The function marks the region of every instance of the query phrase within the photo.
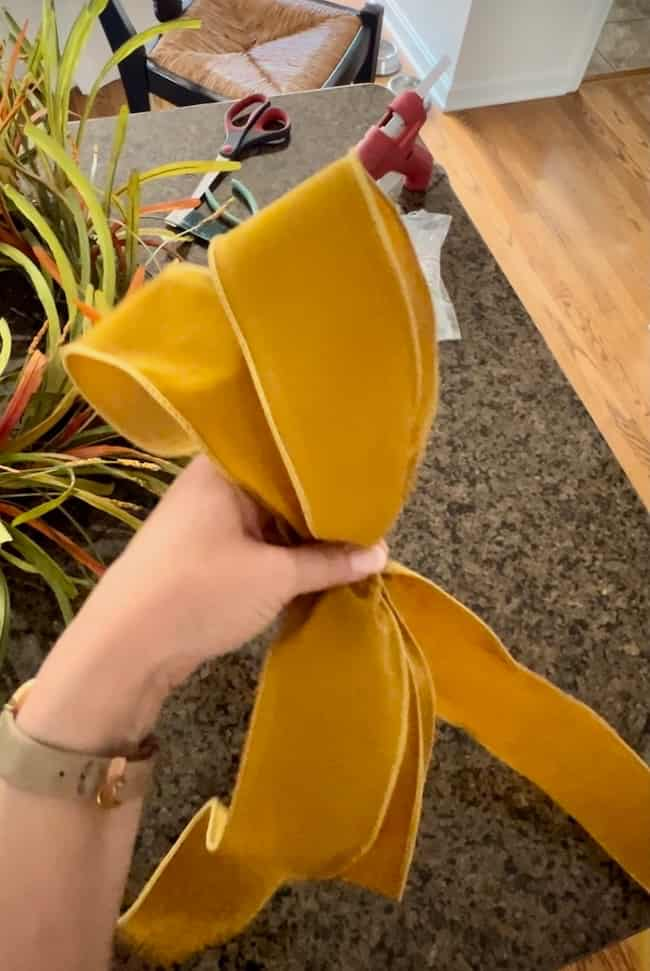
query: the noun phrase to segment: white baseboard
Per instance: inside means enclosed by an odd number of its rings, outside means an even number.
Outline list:
[[[455,83],[446,100],[445,110],[450,111],[476,107],[543,98],[565,94],[575,89],[573,72],[567,71],[559,73],[520,76],[512,78],[460,83]]]
[[[399,5],[398,0],[383,0],[385,21],[400,50],[406,55],[416,75],[422,77],[445,55],[444,51],[434,53],[423,41],[421,37]],[[445,109],[452,79],[449,68],[438,80],[431,91],[432,98],[439,108]]]

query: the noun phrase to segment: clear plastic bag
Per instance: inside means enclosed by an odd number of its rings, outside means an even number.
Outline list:
[[[417,254],[425,278],[431,294],[436,314],[438,341],[462,339],[454,307],[450,299],[441,276],[440,259],[441,250],[451,223],[451,216],[445,214],[433,213],[421,209],[400,214]]]

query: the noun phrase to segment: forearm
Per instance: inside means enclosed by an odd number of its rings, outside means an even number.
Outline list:
[[[101,971],[109,966],[112,937],[121,902],[143,802],[136,797],[113,809],[102,809],[94,798],[50,797],[24,792],[0,780],[0,923],[0,967],[20,971],[38,971],[46,965],[49,971]],[[101,623],[101,603],[95,602],[90,618],[83,610],[49,655],[16,719],[22,732],[50,746],[93,755],[111,755],[131,750],[152,730],[159,710],[158,695],[151,691],[150,679],[140,657],[132,626],[124,613],[109,623]]]
[[[295,596],[361,580],[385,567],[387,553],[384,543],[363,551],[332,544],[309,544],[293,548],[268,545],[262,537],[267,516],[249,498],[224,480],[207,459],[200,457],[184,471],[124,553],[109,570],[46,660],[16,718],[16,728],[49,747],[111,758],[133,752],[154,727],[161,706],[171,689],[206,660],[228,652],[263,630]],[[0,968],[24,971],[101,971],[108,966],[111,938],[122,895],[141,809],[141,799],[104,811],[96,802],[28,795],[0,781]],[[83,787],[88,776],[84,759],[77,785]]]
[[[112,937],[122,897],[142,805],[141,800],[133,800],[115,810],[105,811],[92,804],[42,797],[19,791],[0,781],[0,829],[2,833],[0,896],[0,967],[20,971],[39,971],[46,966],[49,971],[102,971],[109,967]]]

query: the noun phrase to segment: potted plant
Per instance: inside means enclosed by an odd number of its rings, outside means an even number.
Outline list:
[[[162,205],[141,205],[140,186],[156,179],[215,170],[215,160],[178,162],[131,174],[119,185],[116,174],[129,120],[126,106],[116,116],[112,150],[103,184],[98,186],[79,164],[80,151],[95,98],[108,72],[136,47],[164,31],[200,27],[197,20],[171,21],[138,34],[114,53],[98,74],[77,124],[70,126],[70,96],[78,61],[92,29],[107,0],[91,0],[81,10],[61,50],[52,0],[43,0],[41,27],[33,39],[6,11],[10,39],[0,52],[0,537],[0,660],[6,647],[10,618],[10,589],[22,573],[36,574],[52,590],[65,623],[71,619],[78,599],[106,569],[89,529],[89,512],[102,523],[118,523],[126,532],[139,528],[145,511],[178,471],[178,465],[129,447],[79,399],[61,365],[61,347],[98,321],[126,293],[142,285],[146,273],[155,272],[164,249],[174,236],[156,221],[166,210],[194,204],[199,200],[177,199]]]

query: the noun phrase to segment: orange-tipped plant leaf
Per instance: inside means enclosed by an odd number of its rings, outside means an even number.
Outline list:
[[[27,32],[29,22],[26,20],[15,40],[8,62],[4,80],[2,100],[0,103],[0,119],[2,119],[7,108],[10,88],[12,83],[15,71]]]
[[[61,285],[61,277],[55,262],[49,253],[47,253],[43,247],[37,244],[33,247],[33,251],[36,258],[42,269],[46,271],[57,284]]]
[[[165,202],[153,203],[144,205],[139,208],[139,215],[167,212],[177,209],[183,209],[196,208],[202,200],[198,197],[184,197]]]
[[[61,285],[61,278],[56,264],[50,254],[45,251],[40,245],[34,245],[33,252],[42,269],[46,271],[57,284]],[[78,310],[87,318],[94,322],[100,321],[102,315],[98,310],[82,300],[75,298],[74,302]]]
[[[145,279],[145,269],[144,265],[139,265],[130,280],[126,295],[130,294],[141,288]]]
[[[24,367],[15,389],[0,418],[0,448],[6,443],[12,432],[20,421],[31,399],[40,386],[47,364],[47,357],[42,352],[35,350],[28,359]]]
[[[3,242],[13,246],[18,249],[26,255],[32,258],[32,250],[19,235],[15,235],[14,233],[7,229],[0,227],[0,242]]]
[[[49,448],[55,450],[61,449],[64,446],[94,417],[95,413],[92,408],[84,408],[76,414],[71,417],[57,436],[49,443]]]
[[[1,131],[7,128],[12,120],[22,108],[26,101],[26,96],[22,96],[17,98],[12,108],[4,115],[0,115],[0,131]]]
[[[98,577],[102,576],[107,568],[94,558],[89,553],[60,531],[50,526],[41,519],[36,518],[24,524],[45,536],[64,550],[74,559],[92,572]],[[26,510],[11,503],[0,501],[0,515],[4,515],[12,519]]]
[[[102,314],[94,307],[83,301],[77,299],[75,302],[77,307],[83,315],[94,323],[98,322],[102,318]]]
[[[0,194],[0,211],[6,224],[7,230],[13,233],[18,237],[20,234],[12,217],[7,207],[5,199],[3,194]],[[30,254],[31,256],[31,249]]]

